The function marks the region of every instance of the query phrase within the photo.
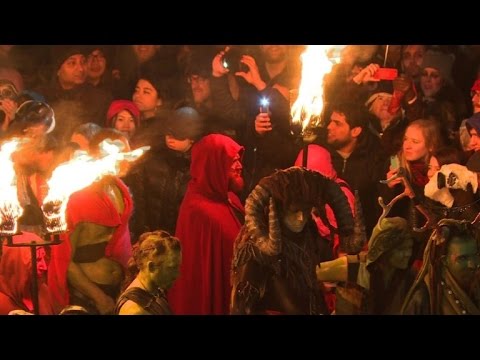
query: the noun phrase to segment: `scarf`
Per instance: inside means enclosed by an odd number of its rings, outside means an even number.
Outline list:
[[[415,160],[417,161],[413,161],[409,162],[410,169],[411,173],[411,182],[415,185],[423,188],[429,181],[429,179],[427,175],[428,170],[427,166],[423,160]]]

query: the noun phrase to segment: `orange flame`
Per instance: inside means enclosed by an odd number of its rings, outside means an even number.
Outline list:
[[[66,231],[66,226],[65,214],[68,201],[71,194],[84,188],[106,175],[118,175],[120,170],[120,161],[126,161],[133,162],[151,148],[148,146],[142,147],[129,152],[121,152],[123,145],[120,141],[111,141],[108,139],[100,143],[101,154],[104,156],[100,158],[94,158],[83,151],[77,151],[73,159],[60,165],[53,171],[52,176],[47,182],[49,189],[48,195],[45,198],[42,207],[46,222],[47,231],[51,233]]]
[[[328,55],[331,51],[332,45],[309,45],[305,51],[301,56],[302,62],[302,71],[301,82],[298,93],[298,96],[291,109],[292,124],[302,124],[302,133],[309,126],[314,127],[318,126],[320,121],[320,116],[323,110],[324,105],[323,96],[323,83],[325,75],[331,72],[333,63]]]
[[[18,219],[23,213],[23,209],[19,203],[17,189],[17,179],[11,155],[16,151],[22,140],[18,139],[13,139],[2,144],[0,151],[0,230],[0,234],[5,235],[14,235],[17,231],[17,223]]]

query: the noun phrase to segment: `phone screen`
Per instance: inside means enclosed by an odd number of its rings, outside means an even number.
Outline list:
[[[398,70],[394,68],[381,68],[374,74],[374,78],[381,80],[393,80],[398,77]]]
[[[390,159],[390,165],[391,169],[398,169],[399,167],[399,160],[397,155],[393,156],[391,156]]]

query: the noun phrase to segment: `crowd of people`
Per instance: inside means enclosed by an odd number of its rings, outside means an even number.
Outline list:
[[[100,160],[103,140],[114,141],[124,153],[147,145],[151,149],[133,163],[120,162],[118,173],[107,175],[71,195],[66,208],[67,229],[59,244],[37,247],[37,286],[32,294],[32,262],[26,249],[3,242],[0,264],[0,314],[18,313],[65,314],[241,314],[480,314],[480,282],[478,174],[480,170],[480,47],[431,45],[347,46],[340,51],[340,60],[324,78],[324,107],[318,127],[310,129],[308,141],[292,131],[290,107],[301,80],[301,55],[305,45],[184,45],[56,45],[52,46],[0,45],[0,145],[15,138],[23,139],[13,157],[19,201],[23,209],[14,238],[45,237],[46,229],[42,204],[49,191],[47,182],[59,165],[83,153]],[[386,67],[395,70],[388,80],[377,75]],[[36,296],[41,306],[34,310]]]

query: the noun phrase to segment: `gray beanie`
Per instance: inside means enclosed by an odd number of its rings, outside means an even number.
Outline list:
[[[426,68],[433,68],[438,70],[444,80],[451,83],[452,82],[451,73],[452,68],[455,58],[455,56],[451,54],[446,54],[441,52],[431,51],[427,51],[424,56],[422,64],[422,70]]]

